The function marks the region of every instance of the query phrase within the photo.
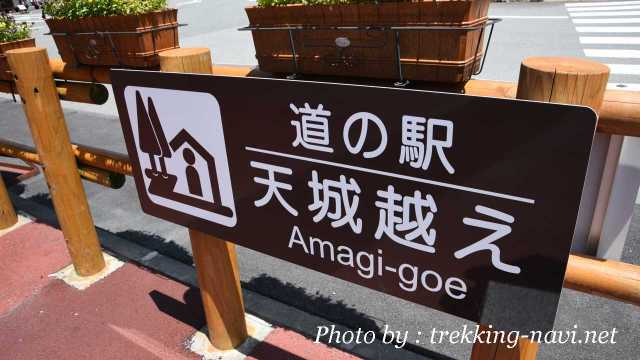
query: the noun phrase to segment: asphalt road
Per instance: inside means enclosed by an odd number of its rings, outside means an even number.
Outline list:
[[[342,324],[357,328],[379,329],[386,324],[395,329],[407,330],[413,333],[429,331],[433,328],[456,329],[469,322],[356,286],[240,247],[238,251],[243,285],[258,292]],[[633,89],[639,82],[637,44],[613,45],[611,40],[580,39],[580,37],[633,37],[633,33],[600,32],[616,29],[592,30],[593,34],[577,28],[572,19],[628,18],[629,24],[579,24],[590,27],[625,26],[633,28],[639,17],[620,16],[598,17],[570,15],[564,3],[492,4],[491,15],[505,18],[503,22],[497,25],[485,68],[479,78],[516,81],[520,62],[524,57],[550,55],[585,56],[585,49],[599,61],[628,66],[616,66],[611,81],[616,84],[622,83]],[[604,330],[616,327],[620,333],[616,345],[542,345],[539,359],[633,359],[640,351],[638,328],[640,313],[635,307],[566,290],[562,294],[556,325],[557,329],[571,329],[575,323],[582,329]],[[124,188],[116,191],[85,183],[95,221],[98,226],[133,241],[186,262],[191,262],[188,237],[185,229],[143,214],[139,207],[133,181],[128,181]],[[242,8],[252,3],[238,0],[220,0],[184,5],[180,11],[180,21],[190,24],[181,30],[182,46],[206,46],[212,49],[215,64],[255,64],[250,34],[235,29],[248,24]],[[65,103],[65,112],[72,139],[76,142],[117,151],[125,151],[115,108],[111,102],[101,107]],[[0,101],[0,136],[24,143],[32,143],[21,107],[3,96]],[[25,198],[49,204],[48,190],[41,176],[10,189]],[[457,359],[467,358],[470,350],[468,345],[428,345],[413,343],[412,348],[426,354],[437,353]],[[635,216],[625,252],[625,261],[639,263],[637,245],[640,240],[640,224]],[[43,23],[35,22],[37,43],[48,48],[51,56],[55,58],[55,49],[50,37],[41,35],[47,30]],[[38,21],[40,16],[35,13],[21,18]],[[265,232],[265,241],[271,240]]]

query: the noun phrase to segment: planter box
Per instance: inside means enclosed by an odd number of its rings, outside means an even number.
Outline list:
[[[32,38],[8,42],[0,43],[0,80],[13,80],[12,74],[5,54],[8,51],[14,49],[31,47],[35,47],[35,40]]]
[[[103,66],[124,66],[138,68],[147,68],[159,66],[157,53],[179,47],[177,15],[177,9],[168,9],[161,11],[140,15],[120,16],[99,16],[76,19],[46,19],[61,57],[64,62],[71,64],[77,64]]]
[[[413,80],[459,83],[466,82],[479,67],[483,49],[483,35],[482,28],[487,20],[489,0],[447,1],[438,0],[417,2],[385,2],[377,4],[360,4],[325,6],[292,5],[266,8],[252,7],[245,8],[251,27],[301,26],[316,26],[321,29],[292,31],[298,66],[297,73],[308,74],[398,79],[395,31],[380,31],[393,26],[430,26],[441,25],[457,27],[456,29],[426,30],[399,30],[400,55],[404,77]],[[252,34],[259,66],[264,71],[278,73],[295,73],[288,30],[253,30]],[[349,26],[371,26],[379,30],[333,30],[326,27]]]

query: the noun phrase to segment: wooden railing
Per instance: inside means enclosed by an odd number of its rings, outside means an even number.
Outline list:
[[[599,113],[598,131],[604,133],[634,136],[640,136],[640,91],[606,90],[603,103]],[[109,68],[71,67],[56,59],[50,62],[55,78],[79,81],[96,81],[104,83],[110,83]],[[517,83],[483,80],[469,80],[464,89],[466,94],[471,95],[505,98],[516,98]],[[213,75],[255,77],[271,77],[271,74],[262,72],[253,67],[239,66],[213,66],[212,71]]]

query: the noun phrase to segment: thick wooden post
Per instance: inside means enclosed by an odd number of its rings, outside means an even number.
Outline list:
[[[516,98],[520,99],[569,104],[575,104],[589,106],[598,111],[603,101],[609,74],[609,68],[602,64],[592,61],[574,58],[556,57],[532,57],[524,60],[521,65]],[[486,344],[474,343],[471,359],[475,360],[504,359],[535,360],[539,345],[526,338],[521,338],[516,346],[510,349],[506,344]],[[481,330],[490,330],[485,326],[481,326]],[[535,318],[535,312],[530,315]]]
[[[195,230],[189,229],[193,255],[198,277],[211,343],[217,348],[223,350],[233,349],[239,345],[248,337],[237,260],[234,244]]]
[[[106,267],[84,190],[79,176],[75,157],[72,151],[68,133],[49,62],[46,49],[40,48],[26,48],[8,51],[7,56],[11,68],[16,77],[16,84],[24,104],[24,109],[36,148],[44,165],[44,172],[50,191],[57,217],[67,242],[67,246],[76,272],[81,276],[89,276],[99,272]]]
[[[527,338],[521,337],[516,345],[504,343],[487,343],[487,336],[481,336],[483,343],[474,343],[470,360],[535,360],[539,345],[537,342],[529,341]],[[480,325],[479,332],[482,331],[486,335],[492,330],[489,326]],[[491,335],[491,340],[498,337],[494,335]]]
[[[516,97],[520,99],[589,106],[598,112],[602,104],[609,75],[609,67],[597,62],[583,59],[562,57],[532,57],[524,60],[521,65]]]
[[[234,348],[241,344],[248,336],[235,249],[233,244],[190,228],[190,236],[194,261],[196,268],[211,342],[217,349],[226,350]],[[181,48],[160,53],[160,62],[161,70],[167,72],[182,72],[211,74],[212,70],[211,52],[206,48]]]
[[[0,230],[8,228],[12,226],[17,223],[18,219],[13,206],[6,187],[2,176],[0,176]]]

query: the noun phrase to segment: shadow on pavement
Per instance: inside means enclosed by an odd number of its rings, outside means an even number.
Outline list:
[[[308,294],[305,288],[294,285],[290,283],[285,283],[278,279],[262,273],[260,276],[252,278],[249,282],[244,282],[243,287],[259,293],[302,310],[352,328],[360,328],[364,331],[372,330],[379,333],[381,329],[374,320],[356,309],[345,304],[341,301],[336,302],[329,297],[323,295],[317,292],[314,294]]]
[[[201,331],[208,336],[208,329],[204,326],[206,325],[204,312],[198,288],[189,288],[183,295],[182,301],[156,290],[149,292],[149,296],[155,304],[158,310],[187,325],[197,331]],[[267,342],[261,342],[250,336],[244,344],[235,349],[246,356],[251,355],[252,359],[263,360],[279,359],[298,360],[304,360],[304,359],[286,350]]]
[[[183,295],[182,301],[176,299],[170,296],[156,290],[151,291],[149,295],[155,304],[158,310],[191,327],[196,331],[201,329],[205,324],[204,312],[198,288],[189,288]]]
[[[303,358],[293,354],[286,350],[272,344],[268,342],[261,342],[256,348],[254,353],[250,354],[252,359],[261,360],[288,359],[286,360],[306,360]]]
[[[362,331],[375,331],[377,340],[382,338],[382,330],[374,319],[341,301],[335,301],[330,298],[319,293],[309,294],[304,287],[296,286],[290,283],[285,283],[278,279],[265,274],[261,274],[247,282],[242,282],[242,287],[306,312],[351,329],[362,329]],[[406,343],[405,349],[424,356],[428,359],[454,360],[450,357],[412,344]],[[278,324],[286,328],[288,324]],[[256,314],[261,317],[265,314]],[[273,322],[276,319],[268,319]]]
[[[26,200],[34,201],[35,202],[41,205],[46,206],[52,209],[53,209],[53,205],[52,200],[49,193],[39,193],[37,194],[36,194],[26,198]]]
[[[134,230],[125,230],[127,231],[116,232],[115,235],[135,243],[148,249],[156,251],[161,254],[168,256],[187,265],[193,265],[193,260],[190,254],[183,248],[174,242],[155,234]]]

